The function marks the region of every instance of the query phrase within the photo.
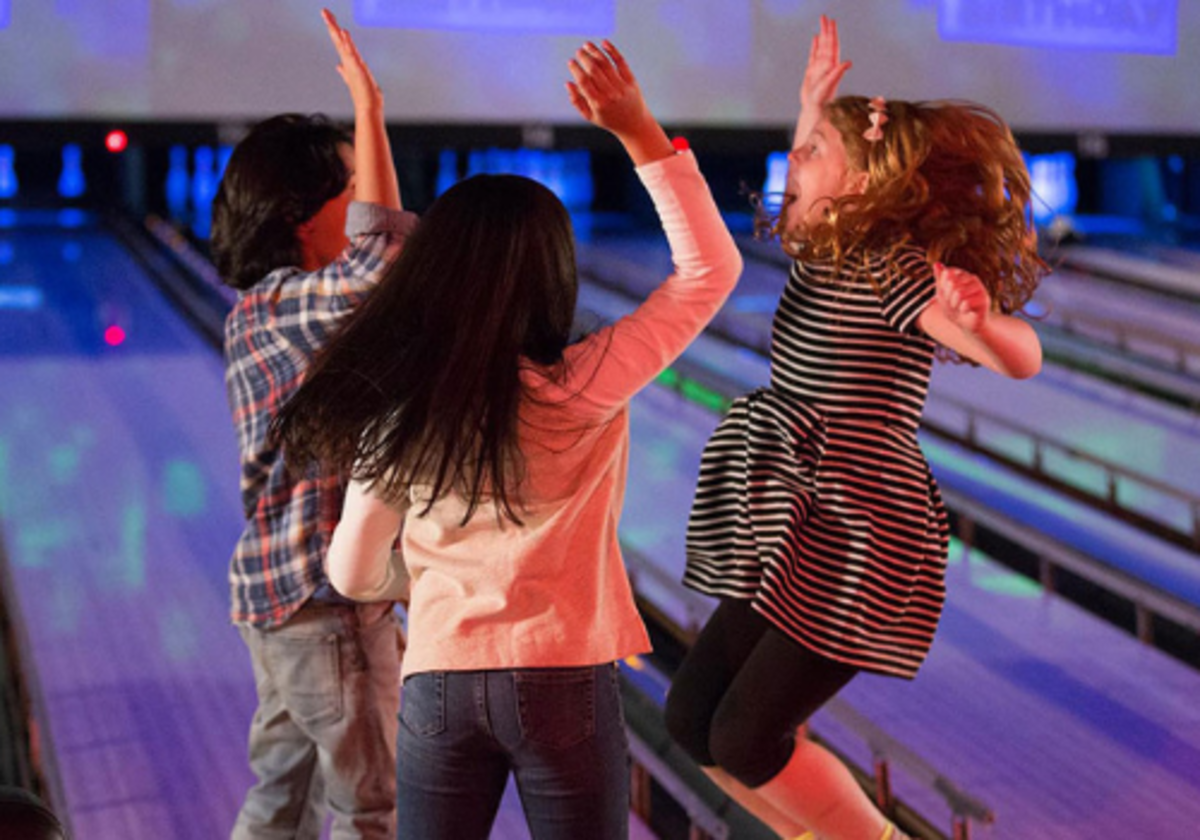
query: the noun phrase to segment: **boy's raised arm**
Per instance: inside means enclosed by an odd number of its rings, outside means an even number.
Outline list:
[[[349,89],[353,103],[355,120],[355,200],[373,203],[393,209],[402,209],[401,198],[385,122],[383,94],[366,63],[359,53],[349,32],[339,25],[334,15],[327,9],[322,9],[322,16],[339,58],[337,70]]]

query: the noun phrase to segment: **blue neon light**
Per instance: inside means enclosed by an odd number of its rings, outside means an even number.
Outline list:
[[[56,215],[59,226],[65,229],[76,229],[85,226],[89,220],[88,214],[83,210],[79,208],[69,208],[61,208]]]
[[[1055,217],[1074,214],[1078,199],[1078,188],[1075,175],[1076,156],[1069,151],[1025,156],[1033,193],[1032,207],[1035,221],[1042,224],[1052,221]]]
[[[987,0],[938,0],[939,31],[943,40],[1000,43],[1017,45],[1091,49],[1133,53],[1176,54],[1178,38],[1178,0]]]
[[[504,173],[521,175],[537,181],[550,189],[570,211],[590,209],[593,199],[593,189],[590,152],[586,150],[571,150],[555,151],[525,148],[509,149],[492,147],[487,149],[472,149],[467,152],[465,178],[484,173]],[[440,195],[456,183],[459,178],[458,153],[452,149],[445,149],[440,153],[435,192]]]
[[[776,214],[781,210],[783,197],[787,184],[787,176],[789,160],[789,151],[777,151],[769,153],[766,163],[766,175],[763,186],[763,195],[764,209],[771,214]]]
[[[355,0],[354,11],[356,23],[365,26],[404,28],[498,31],[515,31],[538,34],[580,34],[592,37],[612,36],[615,26],[615,0]]]
[[[0,29],[4,29],[8,26],[10,19],[10,0],[0,0]]]
[[[0,286],[0,310],[14,310],[35,311],[42,307],[44,300],[41,289],[30,286]]]

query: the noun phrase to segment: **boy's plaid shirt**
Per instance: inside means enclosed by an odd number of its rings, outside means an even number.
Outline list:
[[[240,295],[225,326],[226,389],[238,438],[241,467],[241,495],[247,523],[230,560],[231,620],[267,627],[283,624],[326,580],[324,559],[330,536],[340,514],[343,487],[337,477],[320,477],[314,465],[303,476],[289,477],[280,451],[266,440],[271,420],[300,384],[307,365],[357,303],[361,302],[396,256],[416,222],[414,215],[369,204],[351,203],[346,226],[352,244],[335,262],[311,274],[296,268],[280,268]]]

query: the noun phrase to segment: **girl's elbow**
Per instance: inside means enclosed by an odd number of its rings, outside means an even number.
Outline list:
[[[352,561],[352,554],[345,553],[344,548],[335,542],[331,547],[327,558],[326,572],[330,585],[341,595],[352,600],[363,600],[369,594],[371,586],[359,567],[361,565]]]
[[[741,252],[735,245],[727,261],[727,270],[731,277],[731,281],[736,283],[743,271],[744,267],[744,259]]]
[[[1021,380],[1032,378],[1041,371],[1043,358],[1040,347],[1034,353],[1014,361],[1003,373],[1012,379]]]
[[[720,278],[720,285],[731,292],[739,280],[744,270],[744,260],[740,251],[735,246],[718,265],[715,272],[716,276]]]
[[[1009,373],[1010,378],[1017,380],[1022,380],[1029,379],[1037,375],[1040,372],[1041,366],[1040,361],[1037,363],[1017,368]]]
[[[332,558],[327,567],[327,574],[330,584],[338,593],[347,598],[355,600],[361,589],[361,582],[357,580],[355,575],[342,564]]]

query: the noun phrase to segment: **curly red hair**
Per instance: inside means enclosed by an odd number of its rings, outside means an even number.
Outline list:
[[[865,191],[837,198],[823,220],[801,232],[777,229],[790,253],[799,258],[832,258],[851,269],[857,255],[914,246],[925,250],[929,260],[967,269],[981,278],[999,311],[1009,314],[1023,309],[1049,268],[1038,254],[1036,234],[1030,210],[1030,178],[1016,140],[1003,120],[988,107],[965,101],[906,102],[888,100],[881,138],[871,142],[862,135],[870,126],[870,99],[845,95],[826,106],[825,115],[844,141],[849,169],[869,175]]]

